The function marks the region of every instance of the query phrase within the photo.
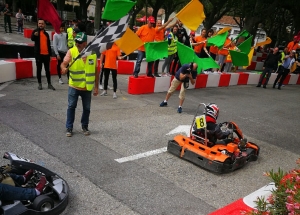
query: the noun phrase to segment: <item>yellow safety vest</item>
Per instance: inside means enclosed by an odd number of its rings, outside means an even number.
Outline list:
[[[285,54],[283,50],[281,53],[281,61],[283,62],[279,62],[278,65],[279,66],[283,64],[284,59],[285,55]]]
[[[67,40],[67,45],[69,49],[73,47],[75,44],[75,42],[73,36],[73,28],[71,27],[70,26],[67,30],[68,39]]]
[[[176,53],[177,51],[177,47],[176,43],[177,41],[177,37],[173,35],[174,34],[170,32],[170,34],[172,37],[172,39],[170,45],[168,45],[168,55],[171,55]]]
[[[96,62],[97,58],[96,54],[92,54],[92,55],[87,56],[85,64],[84,62],[81,58],[76,60],[69,69],[69,85],[75,87],[81,88],[85,88],[89,91],[93,91],[92,90],[94,86],[95,78],[95,69],[97,61]],[[74,47],[70,49],[72,60],[70,63],[71,64],[79,54],[79,52],[76,46],[74,46]]]

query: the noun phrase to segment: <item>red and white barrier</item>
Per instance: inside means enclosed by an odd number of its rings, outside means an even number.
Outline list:
[[[243,213],[241,212],[247,212],[251,211],[256,208],[256,204],[255,201],[257,201],[257,197],[267,199],[271,194],[275,187],[274,183],[270,183],[269,185],[265,186],[250,194],[245,197],[238,200],[230,204],[211,213],[208,215],[239,215]]]

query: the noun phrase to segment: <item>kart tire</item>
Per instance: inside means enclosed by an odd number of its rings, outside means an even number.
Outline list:
[[[41,196],[36,197],[34,201],[33,202],[32,206],[34,210],[43,212],[48,211],[54,208],[54,203],[53,199],[48,196],[44,195],[39,195]]]

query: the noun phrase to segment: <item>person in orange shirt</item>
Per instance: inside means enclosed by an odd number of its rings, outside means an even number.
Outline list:
[[[101,70],[103,60],[105,55],[105,60],[103,69],[104,75],[104,90],[101,94],[101,96],[107,96],[107,90],[108,84],[110,71],[112,73],[113,83],[113,89],[114,93],[113,94],[113,98],[116,99],[117,97],[116,93],[117,87],[117,59],[122,59],[121,54],[121,52],[118,46],[114,43],[110,50],[109,49],[101,53],[100,60],[100,68]]]
[[[48,89],[56,90],[55,89],[51,84],[50,67],[50,62],[51,50],[49,34],[45,31],[45,22],[43,19],[39,19],[38,22],[38,28],[33,31],[31,36],[31,40],[34,41],[34,54],[36,62],[37,73],[38,85],[38,90],[42,90],[41,75],[42,67],[43,63],[45,68],[48,85]]]
[[[228,35],[225,41],[223,48],[220,50],[218,52],[219,59],[218,60],[218,64],[220,67],[220,71],[222,71],[222,68],[229,53],[228,49],[231,47],[232,47],[232,42],[230,38],[229,39],[230,33],[228,33]]]
[[[164,41],[165,37],[165,32],[166,28],[170,28],[174,26],[176,23],[176,22],[173,24],[169,26],[168,25],[169,23],[173,21],[174,18],[172,18],[167,21],[167,22],[162,25],[162,21],[161,19],[157,19],[156,23],[155,32],[155,36],[154,41],[159,42]],[[160,59],[159,61],[159,59],[154,62],[154,76],[156,77],[160,77],[160,75],[158,73],[158,67]]]
[[[137,35],[144,43],[149,42],[153,42],[155,37],[155,28],[152,26],[155,24],[155,20],[154,17],[150,16],[148,19],[148,23],[147,24],[140,27],[136,33]],[[135,67],[134,72],[133,74],[135,78],[137,78],[140,71],[141,62],[145,56],[145,49],[144,45],[139,48],[138,49],[138,53]],[[148,70],[147,76],[155,78],[154,77],[152,74],[153,62],[148,62],[147,68]]]
[[[296,49],[300,49],[299,41],[298,40],[297,36],[294,36],[294,37],[293,41],[289,42],[287,47],[289,52],[291,52],[293,50],[297,51],[296,50]]]
[[[196,36],[195,39],[196,43],[193,43],[190,45],[194,47],[194,51],[198,57],[202,57],[201,54],[202,49],[205,47],[206,41],[206,30],[204,27],[201,31],[201,35],[200,36]]]
[[[232,59],[230,53],[229,53],[226,58],[225,63],[226,63],[224,68],[224,72],[228,72],[227,73],[231,72],[232,68]],[[233,40],[232,43],[231,47],[229,47],[229,50],[237,50],[236,44]]]

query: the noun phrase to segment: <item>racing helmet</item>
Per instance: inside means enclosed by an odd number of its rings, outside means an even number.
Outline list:
[[[211,103],[206,106],[207,112],[206,114],[211,117],[215,119],[216,121],[217,119],[219,114],[219,110],[218,106],[214,103]]]

